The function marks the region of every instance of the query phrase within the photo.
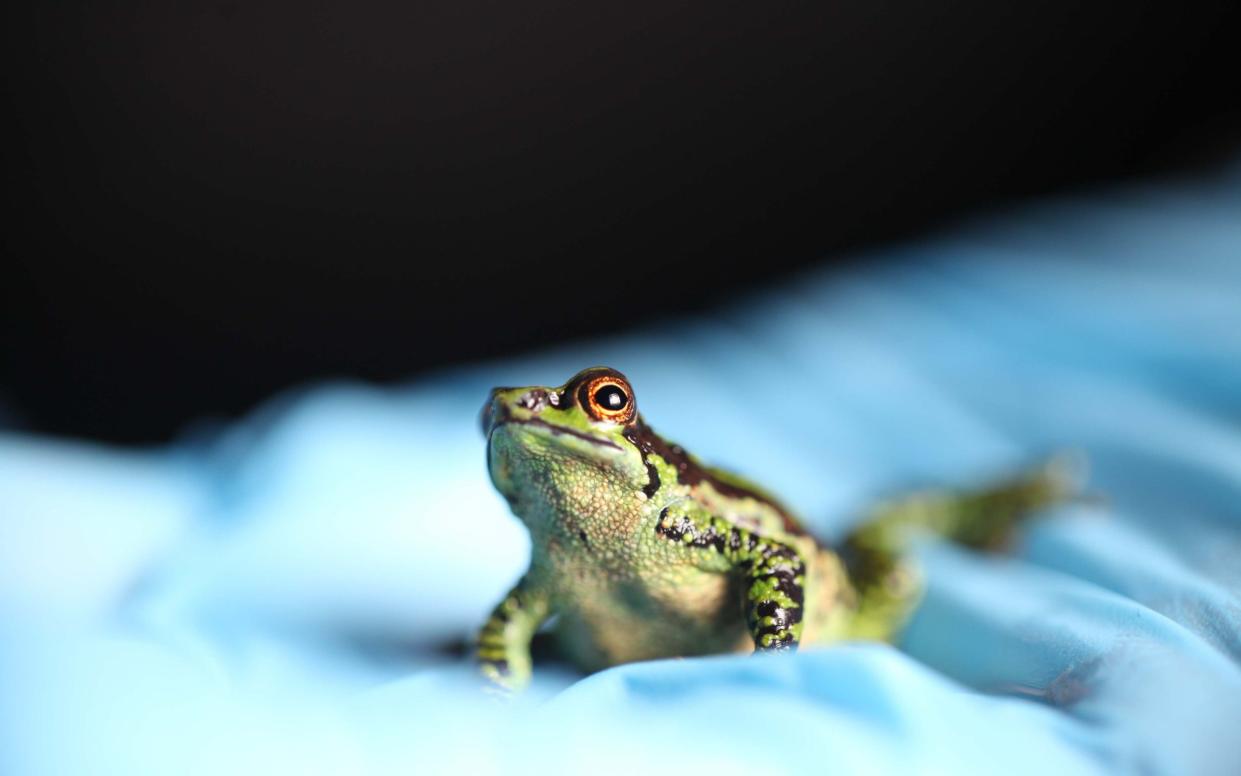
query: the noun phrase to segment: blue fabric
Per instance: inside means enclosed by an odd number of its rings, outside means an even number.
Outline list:
[[[1134,188],[1022,209],[874,256],[860,270],[813,273],[705,317],[644,322],[636,333],[461,370],[391,391],[344,383],[288,394],[235,426],[204,430],[174,448],[137,453],[16,434],[0,435],[0,773],[475,773],[553,771],[753,773],[758,769],[817,772],[1241,774],[1241,169],[1190,183]],[[703,456],[767,482],[826,536],[838,535],[868,501],[918,484],[972,485],[1058,450],[1078,450],[1089,459],[1092,502],[1066,507],[1029,526],[1010,557],[983,557],[933,543],[920,549],[930,586],[899,647],[859,643],[773,658],[730,656],[623,666],[584,679],[544,669],[530,695],[507,707],[476,693],[462,659],[436,648],[468,635],[525,565],[529,540],[487,483],[475,416],[491,384],[555,383],[594,362],[618,366],[634,380],[644,414],[661,431]]]

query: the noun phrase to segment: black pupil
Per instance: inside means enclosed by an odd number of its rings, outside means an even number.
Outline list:
[[[614,385],[607,385],[597,390],[594,397],[597,404],[603,408],[612,411],[618,411],[623,409],[628,403],[628,396],[623,390]]]

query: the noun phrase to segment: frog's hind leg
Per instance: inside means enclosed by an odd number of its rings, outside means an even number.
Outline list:
[[[847,536],[840,549],[857,593],[857,612],[851,629],[853,637],[889,640],[900,630],[920,595],[921,583],[918,571],[906,554],[910,543],[918,534],[941,537],[971,548],[992,551],[1004,548],[1019,521],[1041,509],[1070,499],[1077,491],[1081,462],[1058,456],[1044,466],[995,485],[975,491],[930,491],[882,505]]]

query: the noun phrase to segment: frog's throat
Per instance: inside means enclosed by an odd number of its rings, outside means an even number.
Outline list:
[[[600,438],[569,428],[554,425],[537,418],[520,419],[508,417],[493,425],[492,432],[504,425],[523,425],[539,427],[548,430],[554,435],[568,435],[602,447],[611,448],[617,450],[622,450],[621,446],[609,440]]]

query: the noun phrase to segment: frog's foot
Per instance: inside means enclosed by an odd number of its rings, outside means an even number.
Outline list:
[[[530,646],[533,636],[540,624],[546,620],[550,613],[546,595],[527,579],[523,578],[496,607],[479,632],[476,641],[476,658],[479,672],[491,687],[511,693],[525,688],[531,677],[531,663]]]
[[[842,548],[855,580],[881,577],[909,544],[910,540],[919,533],[942,537],[971,548],[989,550],[1001,549],[1007,544],[1015,527],[1023,520],[1042,509],[1078,498],[1084,478],[1085,460],[1081,455],[1063,454],[1051,459],[1042,466],[989,487],[971,491],[931,491],[915,494],[881,506],[848,536]]]

